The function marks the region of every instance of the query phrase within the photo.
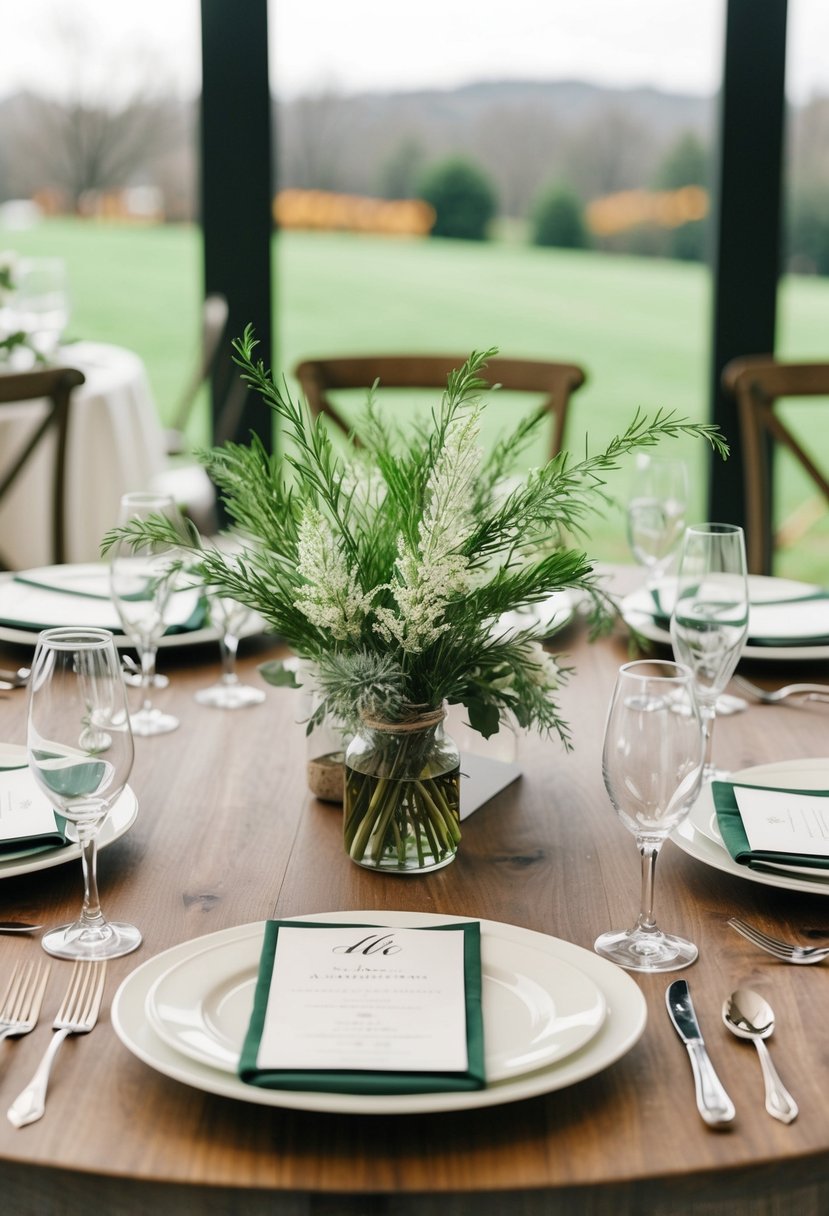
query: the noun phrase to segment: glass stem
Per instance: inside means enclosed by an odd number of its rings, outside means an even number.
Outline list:
[[[152,646],[142,646],[140,651],[141,669],[142,712],[148,712],[152,710],[151,697],[151,691],[155,679],[156,669],[156,648]]]
[[[650,840],[638,839],[638,845],[641,861],[641,886],[640,911],[637,923],[637,931],[654,934],[659,932],[653,913],[655,872],[656,862],[661,843]]]
[[[97,859],[96,832],[88,833],[79,827],[78,836],[81,849],[84,894],[81,921],[85,928],[99,930],[106,922],[100,906],[97,883],[96,866]]]
[[[703,782],[710,782],[714,774],[714,767],[712,762],[713,730],[716,717],[716,710],[714,705],[700,704],[700,714],[702,727],[704,747],[704,757]]]
[[[239,641],[238,637],[231,633],[226,633],[219,640],[221,660],[223,670],[222,683],[226,685],[234,685],[239,682],[235,669]]]

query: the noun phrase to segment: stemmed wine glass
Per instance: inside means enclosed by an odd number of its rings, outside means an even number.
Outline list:
[[[685,461],[640,452],[635,461],[634,480],[627,508],[627,527],[628,543],[636,561],[646,569],[648,586],[654,588],[664,574],[680,542],[685,524],[688,495],[688,473]]]
[[[142,707],[130,717],[133,733],[140,736],[149,736],[170,732],[179,726],[178,718],[151,705],[151,690],[154,685],[158,644],[166,628],[169,603],[174,589],[176,549],[171,543],[142,541],[137,545],[125,538],[118,540],[111,551],[110,572],[111,596],[124,630],[137,651],[141,667]],[[154,515],[165,516],[177,524],[181,521],[178,510],[171,495],[137,492],[121,496],[118,525],[121,529],[136,520],[144,520]]]
[[[686,817],[700,790],[704,753],[702,727],[691,670],[675,662],[642,660],[621,666],[611,700],[605,733],[602,764],[604,783],[613,806],[626,828],[635,836],[642,862],[640,914],[631,930],[604,932],[593,945],[598,953],[627,969],[651,972],[677,970],[695,961],[698,951],[692,942],[660,931],[653,916],[653,894],[656,860],[664,839]]]
[[[264,690],[240,682],[236,669],[236,660],[241,630],[250,616],[250,609],[234,599],[208,592],[208,602],[211,621],[219,631],[219,642],[223,672],[220,679],[212,685],[195,693],[195,700],[202,704],[220,708],[233,709],[261,703],[266,699]]]
[[[748,631],[749,603],[744,535],[742,527],[728,524],[704,523],[686,528],[680,560],[675,601],[670,625],[674,658],[692,669],[702,718],[706,746],[704,781],[710,781],[724,775],[712,765],[712,741],[718,701],[737,666]]]
[[[140,931],[129,923],[107,921],[100,907],[96,876],[96,841],[100,828],[126,784],[133,762],[134,749],[124,685],[112,633],[102,629],[62,627],[43,631],[38,637],[29,684],[27,749],[29,765],[35,780],[57,810],[74,825],[82,855],[84,894],[81,916],[76,922],[49,930],[41,940],[45,951],[62,958],[99,959],[117,957],[135,950],[142,941]]]

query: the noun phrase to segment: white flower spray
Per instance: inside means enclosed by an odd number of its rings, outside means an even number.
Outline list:
[[[299,527],[297,569],[306,582],[302,592],[295,600],[295,605],[315,626],[328,631],[336,641],[352,641],[359,638],[363,621],[371,605],[372,593],[364,594],[347,560],[341,544],[335,538],[331,527],[316,507],[306,506]]]

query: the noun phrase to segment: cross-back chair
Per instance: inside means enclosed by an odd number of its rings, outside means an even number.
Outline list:
[[[778,405],[788,398],[811,399],[815,407],[822,405],[825,413],[816,419],[813,434],[826,435],[826,408],[829,403],[829,362],[783,362],[768,356],[748,356],[733,360],[723,369],[723,386],[736,398],[743,451],[747,557],[749,572],[759,574],[771,574],[775,541],[770,469],[775,444],[780,445],[790,452],[829,504],[829,482],[813,455],[780,416]]]
[[[86,380],[82,372],[64,367],[39,369],[0,376],[0,418],[4,406],[42,400],[47,407],[45,414],[36,414],[29,434],[17,450],[0,456],[0,504],[7,496],[31,461],[52,436],[54,440],[51,487],[44,487],[44,492],[51,492],[52,561],[57,564],[66,561],[66,522],[64,505],[67,474],[67,448],[71,397],[74,390]],[[5,563],[0,552],[0,567]]]
[[[330,397],[332,390],[369,389],[377,379],[381,389],[445,388],[449,371],[461,367],[467,356],[418,354],[392,355],[385,354],[306,359],[296,365],[295,373],[312,413],[324,415],[345,432],[349,426]],[[549,450],[551,457],[561,451],[570,397],[585,382],[586,376],[582,367],[569,363],[493,356],[479,374],[488,384],[500,384],[505,390],[541,394],[554,423]]]

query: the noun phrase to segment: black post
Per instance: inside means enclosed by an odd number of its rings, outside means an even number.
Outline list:
[[[711,414],[731,445],[731,455],[725,466],[719,458],[712,458],[709,486],[709,519],[745,525],[743,462],[735,403],[722,392],[721,372],[734,356],[774,353],[777,291],[780,268],[787,0],[728,0],[721,103],[718,179],[713,211],[715,226]]]
[[[229,304],[228,338],[240,336],[246,324],[253,323],[259,343],[257,353],[269,366],[272,361],[271,262],[272,194],[270,96],[268,68],[267,0],[246,0],[241,5],[222,0],[201,0],[203,82],[201,100],[201,217],[203,230],[205,294],[222,293]],[[255,395],[248,393],[232,434],[223,436],[245,442],[254,430],[270,449],[272,442],[272,414]],[[213,379],[213,434],[217,435],[231,371],[228,350],[219,361]]]

